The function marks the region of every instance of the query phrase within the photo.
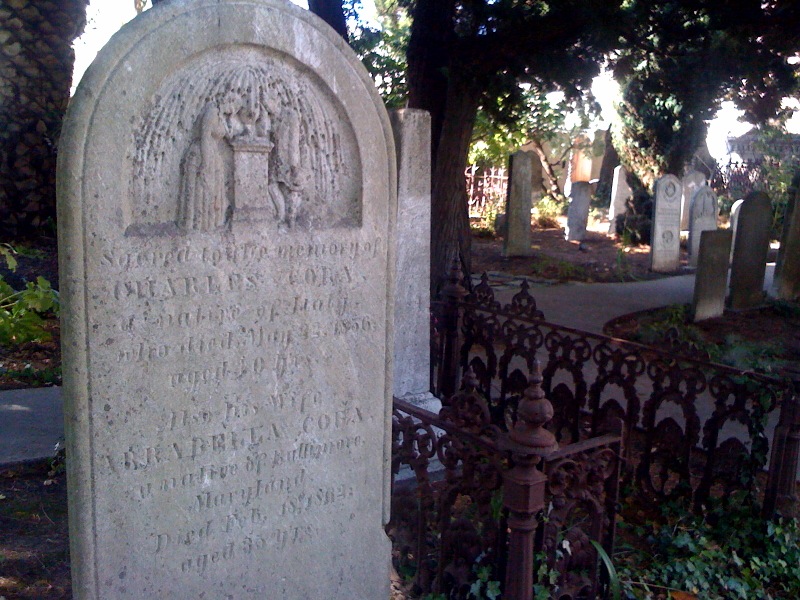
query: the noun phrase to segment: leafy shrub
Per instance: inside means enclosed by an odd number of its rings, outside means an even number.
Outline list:
[[[59,296],[57,291],[52,288],[49,281],[40,276],[33,282],[27,282],[23,290],[15,290],[0,275],[0,345],[12,345],[35,341],[45,341],[50,339],[50,334],[45,329],[45,317],[48,313],[57,315],[59,308]],[[16,270],[17,262],[15,256],[16,251],[8,245],[1,245],[0,254],[11,271]]]
[[[800,528],[795,520],[764,521],[756,516],[757,510],[750,502],[729,502],[725,508],[713,511],[704,518],[690,516],[685,513],[668,509],[663,523],[648,522],[636,532],[646,535],[647,549],[635,551],[623,558],[619,574],[627,598],[641,600],[654,598],[666,591],[683,592],[705,600],[747,600],[756,598],[768,600],[800,597]]]

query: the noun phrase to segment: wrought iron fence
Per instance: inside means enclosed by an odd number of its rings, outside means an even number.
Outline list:
[[[620,431],[560,448],[545,426],[553,412],[541,389],[542,377],[534,363],[531,380],[518,401],[518,410],[500,427],[493,423],[486,398],[478,391],[475,376],[468,370],[462,390],[445,400],[438,416],[395,398],[394,402],[392,469],[396,476],[404,466],[412,470],[414,478],[394,482],[392,516],[388,530],[393,539],[399,571],[414,573],[414,589],[419,593],[439,593],[450,599],[467,598],[475,586],[498,589],[503,581],[503,597],[509,600],[531,600],[535,584],[557,591],[560,600],[599,598],[602,586],[595,541],[610,555],[613,548],[620,461]],[[534,576],[534,565],[538,562],[538,573],[553,574],[553,579]]]
[[[624,477],[639,492],[656,501],[686,501],[694,510],[701,511],[713,496],[725,500],[736,490],[757,495],[759,473],[768,470],[763,499],[764,514],[794,511],[796,470],[800,445],[800,409],[790,384],[779,379],[682,356],[673,351],[657,349],[559,326],[545,321],[526,285],[506,307],[497,302],[485,277],[469,296],[460,284],[461,275],[456,264],[444,292],[445,303],[435,305],[433,388],[440,394],[451,394],[459,373],[471,368],[477,380],[476,388],[486,396],[491,422],[502,429],[514,415],[537,355],[542,362],[543,390],[555,408],[550,427],[560,442],[573,442],[602,433],[603,424],[613,417],[623,421]]]
[[[496,167],[482,168],[472,164],[465,171],[466,187],[468,196],[469,216],[473,218],[488,218],[490,214],[501,211],[505,201],[508,179],[506,169]]]

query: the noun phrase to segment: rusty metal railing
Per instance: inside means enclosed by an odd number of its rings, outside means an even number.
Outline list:
[[[684,356],[673,350],[662,350],[569,328],[545,321],[525,283],[509,304],[501,307],[485,277],[467,296],[456,264],[440,303],[435,304],[432,386],[437,393],[449,393],[466,369],[472,369],[477,380],[476,389],[486,396],[491,422],[503,430],[509,415],[513,416],[537,355],[542,362],[543,389],[555,408],[550,426],[559,441],[574,441],[603,432],[602,427],[612,416],[623,420],[624,475],[637,491],[657,501],[682,500],[701,512],[713,496],[725,500],[738,490],[762,500],[764,516],[794,513],[797,505],[796,476],[800,446],[800,403],[790,382],[762,374],[740,370]]]
[[[621,451],[620,435],[604,435],[560,448],[553,434],[546,427],[554,412],[543,391],[541,374],[534,362],[531,378],[505,428],[492,423],[487,401],[478,389],[474,374],[468,371],[460,391],[445,400],[438,415],[397,399],[394,403],[392,468],[394,473],[392,521],[389,525],[400,570],[412,569],[417,593],[443,593],[449,598],[466,598],[472,585],[480,585],[478,572],[484,568],[484,585],[503,583],[503,597],[509,600],[531,600],[539,571],[557,574],[555,585],[548,580],[537,583],[558,592],[558,597],[600,598],[602,584],[594,541],[612,554]],[[404,466],[414,475],[398,480]]]

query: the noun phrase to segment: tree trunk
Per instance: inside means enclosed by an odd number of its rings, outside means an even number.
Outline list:
[[[427,110],[431,114],[432,154],[434,165],[438,154],[438,146],[441,135],[447,99],[448,84],[447,75],[449,71],[450,55],[454,43],[453,26],[455,11],[455,0],[417,0],[414,10],[407,55],[408,107]]]
[[[465,174],[471,136],[479,104],[479,93],[468,71],[453,71],[447,91],[445,112],[442,116],[442,126],[435,157],[432,188],[431,267],[431,292],[436,295],[444,281],[454,258],[459,256],[464,274],[469,275],[471,271],[471,244]],[[466,73],[463,79],[457,73]]]
[[[41,233],[42,228],[52,224],[55,218],[55,185],[56,149],[62,120],[68,103],[74,62],[73,41],[82,31],[85,25],[87,0],[16,0],[0,4],[0,54],[4,59],[0,64],[0,186],[0,211],[3,233],[14,238]]]
[[[327,23],[341,36],[347,41],[349,41],[346,21],[344,13],[342,0],[308,0],[309,10],[321,18]]]
[[[617,152],[613,145],[611,130],[610,126],[604,137],[604,152],[597,187],[597,196],[601,198],[605,204],[610,204],[611,200],[611,192],[613,181],[614,169],[621,163]]]
[[[544,178],[547,182],[547,188],[552,196],[556,198],[564,196],[558,182],[558,178],[553,168],[548,159],[546,151],[539,140],[532,136],[529,142],[533,150],[539,158],[543,169]]]

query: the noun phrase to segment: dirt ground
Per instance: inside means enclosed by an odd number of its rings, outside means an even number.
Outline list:
[[[667,275],[650,272],[650,246],[625,246],[614,237],[608,235],[608,221],[590,222],[584,242],[569,242],[564,239],[564,229],[567,220],[563,217],[559,221],[560,227],[547,229],[533,228],[531,233],[533,256],[508,258],[502,257],[503,238],[488,238],[472,237],[472,272],[479,274],[485,271],[497,271],[538,280],[559,281],[609,282],[632,281],[659,278]],[[687,261],[686,250],[681,248],[681,263],[685,266]]]

